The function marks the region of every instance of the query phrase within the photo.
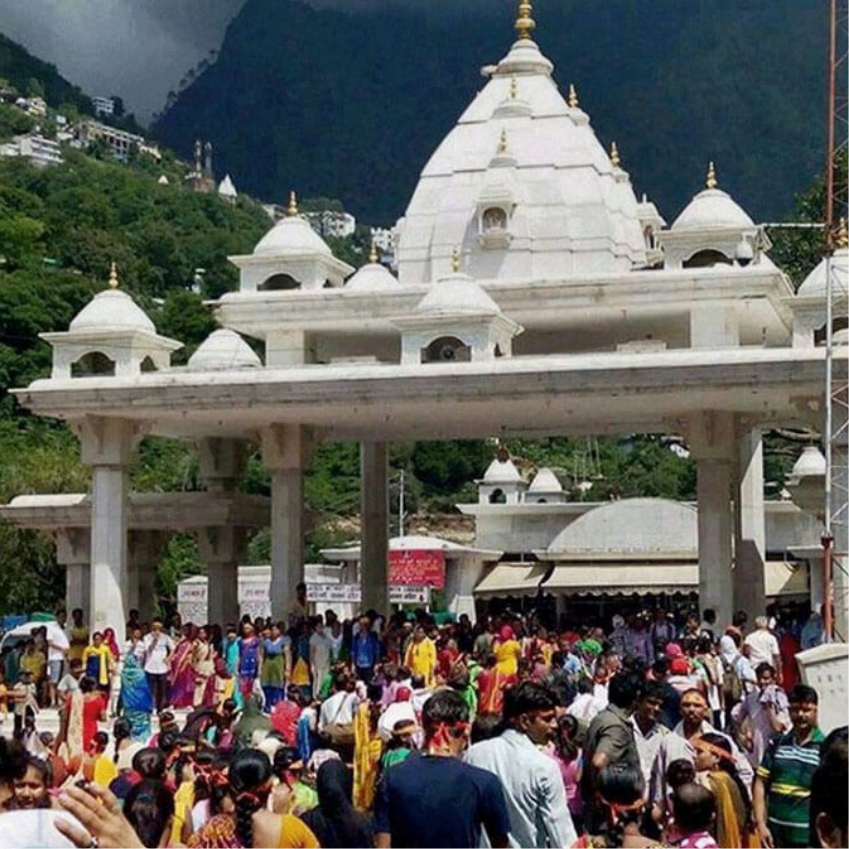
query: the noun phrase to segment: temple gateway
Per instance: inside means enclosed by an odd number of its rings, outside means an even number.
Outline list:
[[[493,468],[480,503],[463,509],[476,513],[484,568],[454,556],[448,601],[459,609],[475,596],[535,587],[549,565],[560,589],[586,585],[588,567],[625,588],[682,579],[726,622],[734,609],[762,610],[770,574],[763,489],[763,429],[796,426],[823,432],[825,353],[815,342],[826,321],[825,272],[818,267],[798,289],[770,259],[770,238],[724,189],[714,165],[670,226],[645,193],[638,199],[618,148],[603,149],[572,85],[563,92],[534,38],[530,2],[520,3],[516,39],[498,63],[483,69],[487,81],[425,166],[397,232],[397,276],[373,258],[357,272],[337,258],[298,212],[296,200],[248,255],[230,257],[240,272],[239,288],[211,304],[220,325],[182,368],[169,363],[181,343],[158,335],[151,321],[121,286],[116,274],[62,333],[43,334],[53,350],[53,372],[15,394],[35,414],[66,420],[79,436],[83,460],[93,469],[90,495],[22,496],[1,510],[5,519],[52,531],[68,575],[68,605],[84,607],[94,628],[123,628],[128,608],[150,605],[153,570],[168,532],[195,530],[208,574],[207,619],[224,623],[238,616],[237,572],[251,530],[271,524],[270,603],[273,615],[283,618],[305,573],[303,551],[303,477],[316,444],[327,439],[361,444],[362,539],[355,558],[363,608],[386,609],[389,601],[388,446],[392,441],[649,433],[678,435],[697,464],[697,505],[664,505],[641,514],[614,504],[581,514],[553,492],[537,498],[504,468]],[[129,493],[126,473],[141,439],[150,434],[196,442],[206,492],[162,495]],[[810,589],[813,603],[823,601],[815,530],[824,470],[816,448],[802,455],[792,482],[808,515],[780,547],[812,563]],[[259,445],[273,484],[270,501],[238,493],[248,445]],[[534,536],[510,541],[491,524],[499,507],[545,515]],[[835,632],[847,634],[847,586],[844,572],[835,570]],[[844,237],[831,263],[846,289],[847,251]],[[517,551],[537,552],[533,565],[499,559]],[[261,341],[265,356],[258,357],[243,337]],[[845,440],[834,463],[847,469]],[[835,367],[847,368],[844,346]]]

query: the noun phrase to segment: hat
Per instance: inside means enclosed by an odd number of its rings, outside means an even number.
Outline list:
[[[404,702],[409,701],[412,697],[412,689],[406,686],[402,686],[397,689],[395,697],[395,702]]]
[[[683,655],[683,651],[680,645],[673,642],[671,642],[666,645],[665,650],[665,656],[671,659],[677,658]]]
[[[670,672],[675,675],[687,675],[689,671],[689,664],[686,658],[679,656],[673,659],[670,666]]]

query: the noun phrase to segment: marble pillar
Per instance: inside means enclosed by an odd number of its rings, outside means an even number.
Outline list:
[[[362,610],[373,609],[385,615],[390,609],[388,577],[389,525],[388,444],[381,442],[362,442],[361,447],[361,562]]]
[[[700,610],[713,609],[716,613],[718,626],[722,629],[730,622],[734,607],[732,484],[735,454],[735,430],[732,414],[711,411],[698,414],[691,423],[688,436],[689,447],[697,465],[699,593]]]
[[[55,536],[57,562],[66,568],[66,588],[65,603],[69,620],[74,609],[79,608],[83,609],[83,618],[85,622],[90,622],[90,533],[87,528],[64,528],[56,531]]]
[[[127,525],[128,521],[127,472],[140,432],[133,424],[123,419],[89,416],[80,425],[82,461],[92,467],[91,510],[90,629],[94,631],[112,627],[118,636],[123,635],[127,619],[128,559]]]
[[[243,528],[225,527],[202,528],[197,535],[201,558],[206,565],[208,578],[207,601],[207,622],[214,624],[219,624],[223,627],[230,623],[237,623],[240,615],[238,591],[238,564],[245,554],[246,534]]]
[[[832,500],[831,531],[833,536],[832,555],[832,594],[834,642],[849,642],[849,450],[847,450],[847,431],[845,423],[846,409],[839,409],[835,404],[835,415],[841,415],[845,418],[841,435],[832,446],[831,496]]]
[[[156,594],[155,583],[158,566],[164,555],[170,536],[168,532],[153,530],[137,530],[130,533],[130,553],[129,557],[130,573],[128,600],[129,608],[134,607],[139,610],[140,621],[150,621],[156,612]]]
[[[744,429],[738,440],[738,457],[736,486],[734,494],[735,514],[734,606],[748,612],[750,621],[765,612],[765,564],[766,560],[764,498],[763,493],[763,443],[760,429]]]
[[[297,585],[304,581],[303,528],[303,476],[311,452],[311,439],[307,429],[297,426],[273,425],[262,432],[263,464],[271,471],[272,491],[271,516],[271,603],[272,617],[287,622],[289,612],[295,602]]]

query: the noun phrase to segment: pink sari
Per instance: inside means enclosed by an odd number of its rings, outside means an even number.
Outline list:
[[[171,658],[171,667],[169,675],[170,693],[170,704],[176,708],[193,707],[195,685],[195,674],[192,664],[192,656],[193,642],[191,638],[183,637],[179,642]]]

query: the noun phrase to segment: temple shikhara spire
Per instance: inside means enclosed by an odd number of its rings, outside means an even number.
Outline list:
[[[295,191],[291,191],[289,196],[289,200],[287,208],[286,213],[288,217],[296,217],[299,213],[296,193]]]
[[[518,17],[514,25],[516,31],[519,39],[531,39],[532,33],[536,27],[536,23],[531,16],[532,10],[532,4],[527,0],[521,0],[518,9]]]
[[[611,143],[610,158],[611,162],[614,167],[621,167],[621,160],[617,145],[615,141]]]

